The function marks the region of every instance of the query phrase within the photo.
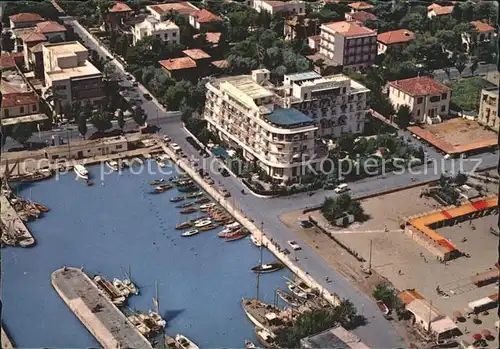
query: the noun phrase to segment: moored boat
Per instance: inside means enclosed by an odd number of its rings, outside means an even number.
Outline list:
[[[223,230],[219,233],[218,234],[219,237],[225,237],[226,235],[231,233],[240,228],[240,223],[236,222],[232,224],[225,225]]]
[[[175,208],[185,208],[193,206],[195,204],[192,202],[186,202],[182,204],[180,204],[175,206]]]
[[[186,337],[185,336],[181,334],[177,334],[175,337],[175,340],[182,349],[199,349],[199,347]]]
[[[193,230],[189,230],[181,234],[182,237],[188,237],[198,234],[200,231],[197,229],[191,229]]]
[[[196,192],[195,192],[187,194],[186,197],[187,198],[191,199],[192,198],[196,198],[204,196],[204,193],[200,191]]]
[[[245,339],[245,348],[248,349],[257,349],[257,347],[251,340]]]
[[[261,239],[257,238],[257,236],[252,234],[250,238],[252,242],[255,246],[260,247],[262,246],[262,242]]]
[[[212,202],[204,204],[203,203],[200,207],[200,210],[205,211],[217,205],[216,203]]]
[[[148,183],[151,185],[158,185],[164,182],[164,179],[162,178],[160,179],[156,179]]]
[[[189,207],[187,208],[186,208],[180,211],[181,214],[190,214],[198,211],[197,210],[197,209],[193,207]]]
[[[201,226],[203,227],[199,227],[199,230],[202,231],[207,231],[215,229],[218,227],[216,224],[210,223],[212,224]]]
[[[155,187],[154,192],[155,193],[162,193],[172,188],[173,187],[169,184],[165,184],[163,185],[162,185]]]
[[[224,237],[224,241],[228,242],[233,241],[239,240],[244,238],[249,234],[248,231],[244,230],[240,230],[229,234],[229,235]]]
[[[89,174],[87,170],[84,166],[80,164],[76,164],[74,167],[74,171],[78,177],[87,180],[89,179]]]
[[[197,228],[201,228],[209,225],[212,224],[212,221],[208,219],[203,219],[205,220],[200,220],[194,223],[194,226]]]
[[[303,301],[296,297],[282,290],[278,289],[276,291],[278,296],[285,302],[290,305],[294,307],[296,307],[300,306],[303,302]]]
[[[265,347],[263,348],[269,349],[280,348],[276,345],[275,340],[276,336],[273,332],[257,327],[255,327],[254,332],[255,336],[259,342],[261,344]]]
[[[171,198],[170,197],[170,202],[179,202],[184,200],[186,198],[183,196],[175,196]]]
[[[183,179],[185,180],[180,180],[176,182],[176,186],[179,187],[186,187],[194,185],[196,183],[191,179]]]
[[[241,304],[244,311],[249,320],[256,326],[260,328],[269,328],[273,326],[281,324],[281,320],[279,317],[280,309],[271,304],[267,304],[259,300],[255,299],[242,298]]]
[[[48,169],[42,169],[34,173],[28,174],[22,177],[21,180],[23,182],[32,182],[44,180],[49,178],[53,175],[53,171],[52,171]]]
[[[177,187],[177,190],[180,192],[197,192],[199,189],[200,188],[196,185],[191,185],[189,186]]]
[[[120,279],[114,278],[113,281],[113,286],[120,292],[122,296],[127,297],[130,295],[130,291],[123,283]]]
[[[40,212],[45,213],[50,211],[50,208],[47,207],[41,204],[35,203],[33,203],[34,205]]]
[[[195,201],[196,204],[205,204],[210,202],[211,200],[208,198],[205,197],[201,198]]]
[[[280,262],[276,262],[272,263],[261,264],[251,268],[251,270],[256,273],[269,273],[277,271],[282,269],[285,266]]]
[[[303,299],[308,299],[308,293],[303,290],[297,285],[290,282],[287,282],[287,286],[290,291],[296,296]]]
[[[131,294],[135,295],[139,295],[139,290],[137,286],[133,283],[132,283],[130,279],[124,279],[123,281],[123,285],[128,288]]]
[[[183,222],[176,225],[175,229],[180,230],[191,228],[193,225],[193,223],[189,221],[185,221],[187,222]]]
[[[111,161],[106,161],[106,165],[111,169],[114,171],[118,171],[119,170],[119,166],[117,161],[113,160],[109,160]]]

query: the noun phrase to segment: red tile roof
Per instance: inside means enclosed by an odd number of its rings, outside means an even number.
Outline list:
[[[205,23],[217,21],[221,21],[222,20],[220,17],[205,9],[201,9],[192,13],[191,16],[195,17],[198,23]]]
[[[37,30],[33,29],[32,31],[26,32],[20,35],[20,37],[22,41],[27,43],[30,42],[45,41],[47,40],[46,36],[42,33],[38,32]]]
[[[13,93],[3,94],[2,99],[2,108],[8,108],[18,106],[29,105],[38,103],[38,97],[35,92],[31,91],[29,92]]]
[[[12,68],[16,66],[15,60],[13,56],[9,54],[3,53],[2,53],[0,57],[0,70]]]
[[[131,12],[132,10],[128,5],[122,2],[116,2],[109,10],[110,13],[127,12]]]
[[[207,53],[200,49],[187,49],[189,50],[184,50],[183,53],[187,56],[193,59],[193,60],[197,60],[211,58],[211,56],[207,54]]]
[[[428,77],[417,77],[401,80],[390,81],[389,85],[407,94],[415,97],[418,96],[423,96],[443,93],[447,93],[451,89],[446,86]]]
[[[374,14],[364,11],[356,11],[358,12],[351,13],[349,14],[352,19],[360,22],[364,22],[370,20],[376,20],[377,18]]]
[[[170,11],[172,11],[177,12],[181,14],[191,14],[199,10],[199,9],[190,3],[188,2],[180,2],[176,3],[170,3],[160,4],[151,6],[149,7],[160,14],[164,14]]]
[[[364,2],[352,2],[354,3],[349,3],[348,6],[356,10],[359,10],[372,9],[374,6],[368,3]]]
[[[45,21],[36,24],[37,31],[41,33],[45,33],[64,32],[68,30],[62,25],[54,21]]]
[[[206,41],[209,43],[214,44],[218,44],[220,40],[221,34],[220,32],[207,32],[206,34],[205,32]],[[197,39],[202,34],[196,34],[192,37],[195,39]]]
[[[41,42],[31,47],[29,47],[29,50],[34,53],[41,52],[42,52],[43,48],[43,46],[45,43],[46,42]]]
[[[18,14],[9,16],[9,18],[13,23],[17,23],[30,22],[40,21],[43,19],[39,14],[33,13],[20,13]]]
[[[377,35],[377,41],[378,41],[386,45],[390,45],[392,44],[409,42],[415,38],[414,33],[406,29],[400,29],[398,30],[390,31],[382,33]]]
[[[345,36],[354,36],[368,34],[375,34],[377,33],[373,30],[363,26],[356,22],[352,21],[343,21],[339,22],[335,22],[324,24],[326,27],[336,32]]]
[[[223,69],[224,69],[229,67],[229,64],[227,60],[220,60],[218,61],[212,61],[211,64],[218,68]]]
[[[432,11],[432,9],[437,16],[438,16],[451,14],[453,10],[454,6],[441,6],[437,4],[433,4],[428,6],[428,11]]]
[[[196,62],[192,59],[188,57],[182,57],[180,58],[169,59],[160,61],[159,60],[159,64],[164,68],[169,71],[178,70],[188,69],[197,67]]]
[[[476,29],[479,32],[488,32],[493,31],[496,29],[494,28],[488,24],[480,21],[473,21],[471,22],[470,22]]]
[[[285,2],[277,0],[264,0],[264,2],[273,7],[276,7],[285,5]]]

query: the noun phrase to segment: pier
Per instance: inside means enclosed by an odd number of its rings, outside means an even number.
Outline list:
[[[104,348],[121,348],[148,349],[152,348],[150,343],[125,316],[102,292],[81,269],[68,267],[64,267],[53,272],[51,276],[53,286],[63,300],[90,332]]]
[[[15,347],[8,336],[5,330],[3,324],[1,327],[1,339],[2,349],[14,349]]]
[[[18,245],[22,247],[28,247],[35,244],[35,240],[31,233],[19,216],[18,212],[13,208],[10,202],[3,193],[0,196],[0,220],[1,218],[0,226],[2,229],[2,243],[10,245]]]

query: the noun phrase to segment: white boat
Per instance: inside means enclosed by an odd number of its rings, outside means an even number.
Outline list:
[[[200,228],[212,224],[212,221],[210,220],[203,220],[195,224],[196,229],[197,228]]]
[[[158,160],[159,158],[160,160],[165,162],[171,159],[170,158],[167,154],[162,154],[158,156]]]
[[[189,237],[195,235],[199,233],[199,230],[197,229],[192,229],[190,230],[189,230],[181,234],[182,237]]]
[[[224,226],[224,229],[217,235],[221,236],[225,236],[224,235],[232,232],[241,227],[239,222],[235,222]]]
[[[245,342],[245,348],[248,349],[257,349],[257,346],[250,340],[246,339]]]
[[[208,220],[211,221],[211,219],[207,218],[201,218],[199,219],[194,221],[193,223],[194,225],[198,224],[202,222],[204,222]]]
[[[116,278],[114,278],[113,281],[113,286],[119,291],[122,296],[127,297],[130,295],[130,290],[124,285],[122,281]]]
[[[158,313],[151,311],[149,311],[149,317],[154,321],[156,325],[164,328],[166,325],[166,321],[163,319],[161,317]]]
[[[157,162],[158,166],[163,168],[167,166],[165,162],[160,160],[157,160]]]
[[[108,162],[107,160],[106,165],[114,171],[118,171],[119,170],[119,166],[117,161],[113,160],[109,161]]]
[[[300,298],[306,299],[308,298],[308,294],[297,285],[294,284],[290,282],[287,282],[287,286],[290,291],[295,295]]]
[[[182,349],[199,349],[199,347],[182,334],[178,334],[175,336],[175,340]]]
[[[252,234],[250,238],[253,244],[258,247],[261,247],[262,245],[261,239],[257,238],[257,236],[253,235]]]
[[[132,281],[128,279],[124,279],[123,281],[123,285],[126,287],[127,287],[131,294],[135,295],[139,295],[139,290],[134,283],[130,282]]]
[[[211,202],[211,203],[204,204],[200,206],[200,209],[206,209],[216,206],[216,203]]]
[[[79,177],[83,179],[88,180],[89,176],[89,174],[87,170],[83,165],[79,164],[78,164],[74,166],[74,171],[77,175]]]

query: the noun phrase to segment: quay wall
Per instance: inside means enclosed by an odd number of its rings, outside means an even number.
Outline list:
[[[0,218],[5,226],[9,229],[15,229],[23,234],[16,234],[25,238],[18,244],[22,247],[26,247],[33,246],[36,242],[33,236],[30,231],[26,225],[19,216],[18,212],[13,208],[6,196],[0,194]]]
[[[3,324],[1,327],[1,348],[4,349],[13,349],[15,348],[14,345],[8,336],[7,332],[5,330]]]
[[[327,292],[322,292],[324,288],[307,273],[298,267],[289,256],[280,251],[274,246],[266,235],[245,215],[241,211],[237,210],[229,200],[221,195],[215,187],[206,183],[196,170],[191,167],[186,159],[179,159],[175,153],[167,145],[162,144],[164,151],[175,161],[178,166],[190,176],[211,196],[222,206],[243,226],[253,235],[259,239],[262,239],[263,245],[281,261],[289,269],[306,283],[311,288],[319,290],[323,297],[334,306],[338,305],[341,301],[338,295]]]

